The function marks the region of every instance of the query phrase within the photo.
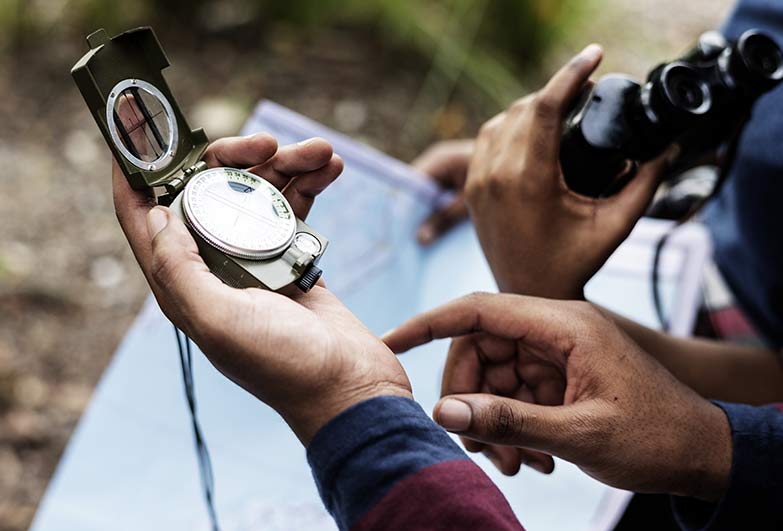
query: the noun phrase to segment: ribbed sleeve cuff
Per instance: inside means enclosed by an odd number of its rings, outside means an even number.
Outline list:
[[[685,531],[716,531],[744,529],[764,530],[781,529],[783,525],[783,514],[780,504],[783,482],[783,416],[776,406],[755,407],[746,405],[715,402],[726,414],[731,426],[733,446],[733,457],[729,487],[721,500],[717,504],[689,498],[672,497],[672,502],[676,519]]]
[[[468,458],[441,427],[435,424],[416,402],[400,397],[389,396],[374,398],[353,406],[330,421],[313,438],[307,450],[307,458],[323,502],[341,529],[347,529],[384,496],[398,481],[428,466],[445,461]]]

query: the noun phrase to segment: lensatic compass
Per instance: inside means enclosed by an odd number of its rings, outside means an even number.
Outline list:
[[[203,129],[190,129],[162,74],[169,62],[152,29],[145,27],[128,31],[110,39],[104,30],[98,30],[87,38],[90,49],[71,70],[74,79],[122,171],[133,189],[154,193],[160,204],[169,205],[172,211],[183,219],[197,242],[200,254],[212,272],[228,285],[239,288],[254,287],[278,290],[294,285],[306,292],[317,282],[322,272],[316,265],[329,243],[324,237],[296,217],[284,195],[264,179],[245,170],[225,167],[210,168],[201,160],[209,143]]]

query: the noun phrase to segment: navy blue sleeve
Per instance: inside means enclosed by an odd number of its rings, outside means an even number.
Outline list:
[[[416,402],[405,398],[388,396],[371,399],[356,405],[343,412],[321,428],[308,446],[307,455],[321,498],[341,530],[405,529],[409,531],[439,529],[461,530],[479,529],[522,530],[504,496],[478,466],[474,464],[441,427],[434,423]]]
[[[712,236],[715,262],[729,286],[736,301],[751,320],[756,330],[764,335],[770,345],[778,349],[783,347],[783,240],[780,236],[779,202],[783,194],[783,151],[779,148],[783,135],[783,84],[759,99],[739,139],[736,156],[724,185],[704,209],[702,217]],[[761,29],[783,46],[783,0],[740,0],[722,30],[728,38],[735,39],[748,29]]]
[[[783,529],[783,414],[778,406],[755,407],[746,405],[715,402],[727,415],[731,427],[733,443],[733,459],[729,487],[722,500],[717,505],[693,499],[672,497],[672,501],[676,517],[681,527],[688,531],[734,531],[747,529],[757,531]]]

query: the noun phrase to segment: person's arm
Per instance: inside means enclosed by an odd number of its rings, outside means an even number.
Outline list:
[[[694,338],[678,338],[646,327],[620,315],[604,310],[626,333],[648,353],[654,357],[680,380],[690,386],[705,398],[758,405],[783,400],[783,354],[762,347],[744,346],[711,340]]]
[[[410,531],[438,529],[464,531],[477,529],[518,530],[522,528],[502,494],[486,475],[414,401],[399,397],[380,397],[363,402],[342,413],[319,431],[308,446],[307,454],[320,495],[341,530],[405,529]]]
[[[773,530],[783,529],[783,513],[780,509],[780,502],[783,498],[783,404],[757,407],[719,402],[731,425],[733,444],[733,460],[728,489],[718,503],[710,503],[690,498],[672,497],[672,503],[676,519],[684,531],[732,531],[740,529]]]

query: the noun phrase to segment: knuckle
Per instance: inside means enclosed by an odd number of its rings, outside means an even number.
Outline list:
[[[475,291],[463,297],[465,302],[471,305],[475,306],[483,304],[491,295],[490,293],[486,292],[479,291]]]
[[[530,102],[529,97],[524,97],[513,102],[509,108],[509,112],[512,114],[520,114],[525,111],[528,107]]]
[[[590,450],[595,441],[607,441],[615,438],[622,429],[621,422],[616,414],[605,407],[599,407],[597,410],[580,412],[570,419],[571,425],[570,429],[574,436],[575,440],[581,441],[586,447],[585,450]]]
[[[173,256],[169,253],[164,252],[160,249],[160,245],[153,239],[153,249],[150,274],[157,284],[166,291],[172,284],[176,275],[176,262]]]
[[[506,181],[506,177],[507,173],[506,169],[496,158],[496,161],[490,165],[486,172],[485,179],[488,183],[501,183]]]
[[[606,440],[608,433],[602,428],[596,425],[596,420],[593,415],[583,413],[579,413],[569,418],[568,435],[562,443],[561,453],[565,454],[572,458],[579,458],[583,459],[587,456],[593,454],[597,445]]]
[[[480,183],[477,179],[472,179],[468,178],[466,182],[463,191],[466,202],[470,205],[475,204],[477,200],[480,196],[483,189],[482,185]]]
[[[477,291],[464,296],[461,300],[465,305],[467,307],[477,310],[484,308],[486,304],[489,300],[492,295],[490,293]]]
[[[497,127],[496,123],[492,120],[490,120],[481,125],[479,132],[479,137],[485,138],[493,136],[495,131]]]
[[[501,126],[504,122],[506,117],[506,113],[504,112],[495,116],[486,122],[482,125],[479,131],[479,136],[487,140],[491,140],[498,132]]]
[[[506,401],[496,401],[489,406],[487,418],[489,425],[489,430],[494,439],[498,442],[516,442],[524,432],[524,426],[525,420],[523,415],[517,413]]]
[[[513,182],[505,168],[496,164],[489,171],[486,176],[485,185],[487,193],[494,198],[501,198],[510,191],[509,189]]]
[[[261,133],[256,133],[255,137],[257,141],[265,143],[276,147],[278,144],[277,138],[272,135],[271,133],[267,132],[259,132]]]
[[[468,206],[474,206],[482,204],[487,204],[487,201],[494,198],[493,193],[499,187],[498,182],[503,180],[495,168],[482,168],[480,175],[476,172],[470,175],[466,181],[463,190],[464,197]]]
[[[535,102],[533,108],[537,117],[544,120],[552,120],[557,118],[559,113],[559,103],[549,96],[542,94],[538,94],[535,99]]]

